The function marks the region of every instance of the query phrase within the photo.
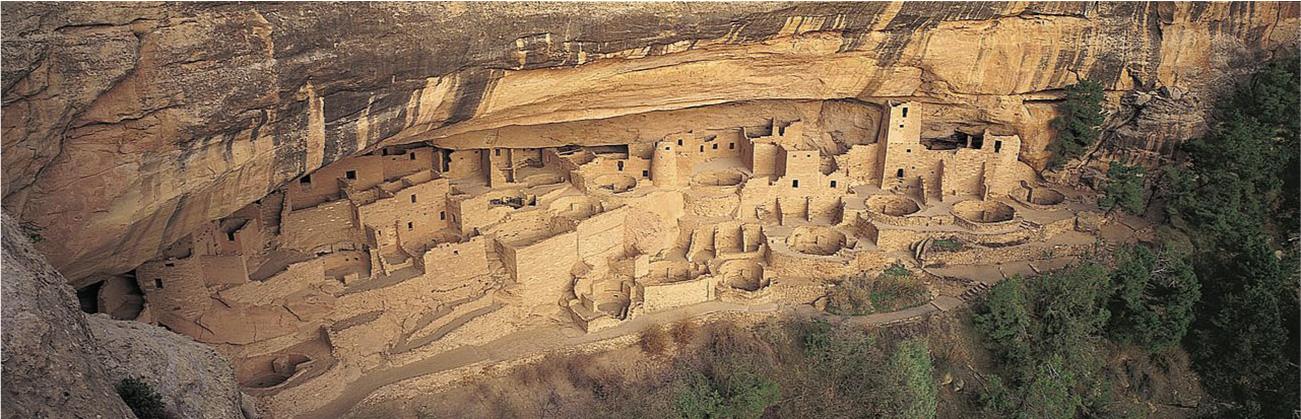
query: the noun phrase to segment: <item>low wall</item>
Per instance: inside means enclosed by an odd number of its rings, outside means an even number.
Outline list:
[[[642,308],[643,313],[650,313],[708,301],[714,299],[718,278],[711,276],[703,276],[694,280],[684,281],[664,284],[640,285],[643,299]]]

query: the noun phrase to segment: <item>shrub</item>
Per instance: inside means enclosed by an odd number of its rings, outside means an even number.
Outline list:
[[[116,391],[125,403],[139,419],[163,419],[167,417],[161,396],[147,383],[137,378],[124,378],[117,384]]]
[[[937,251],[948,252],[960,250],[964,247],[962,242],[957,239],[938,239],[931,242],[931,247]]]
[[[864,275],[858,275],[846,279],[828,291],[827,312],[839,315],[863,315],[870,314],[875,311],[871,304],[871,280]]]
[[[670,331],[674,342],[680,345],[688,343],[692,340],[699,331],[699,326],[694,322],[688,320],[684,320],[674,324]]]
[[[671,344],[671,339],[668,332],[661,326],[656,325],[642,332],[639,339],[639,345],[645,353],[653,355],[661,355],[665,353]]]
[[[912,273],[905,267],[897,263],[884,270],[874,281],[863,274],[847,278],[828,292],[827,312],[840,315],[863,315],[879,312],[894,311],[924,303],[929,300],[929,294],[924,285],[912,279]]]

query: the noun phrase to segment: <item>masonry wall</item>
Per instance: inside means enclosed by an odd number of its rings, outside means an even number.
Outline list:
[[[527,305],[532,306],[548,304],[555,304],[568,289],[571,282],[571,271],[578,259],[577,248],[577,232],[568,232],[544,239],[530,245],[518,247],[506,246],[505,251],[512,256],[502,258],[513,262],[509,268],[513,277],[519,285],[520,293]]]
[[[136,271],[137,284],[144,293],[147,301],[156,316],[167,313],[186,319],[197,319],[207,308],[212,301],[209,294],[203,272],[203,265],[197,256],[192,258],[161,261],[152,261],[142,264]]]
[[[449,170],[445,173],[445,177],[452,179],[477,178],[482,178],[486,179],[483,170],[483,158],[481,150],[475,149],[468,150],[453,150],[450,155]]]
[[[447,179],[441,178],[414,185],[400,190],[391,197],[377,200],[373,203],[361,206],[357,210],[361,224],[394,236],[409,252],[431,243],[438,232],[452,226],[447,216],[447,195],[450,190],[450,185]]]
[[[431,147],[418,147],[401,152],[387,148],[371,154],[344,159],[330,164],[287,185],[287,194],[294,209],[308,208],[338,198],[341,191],[340,187],[343,182],[356,189],[368,189],[388,180],[396,179],[423,170],[433,169],[435,149]]]
[[[624,251],[623,246],[625,240],[624,233],[624,225],[627,214],[626,206],[595,215],[578,223],[576,227],[578,256],[581,260],[596,261],[603,261],[612,256],[622,255]]]
[[[710,276],[703,276],[698,279],[665,284],[641,285],[643,302],[642,310],[645,314],[713,300],[715,296],[715,289],[717,285],[717,278]]]
[[[463,243],[444,243],[435,246],[421,256],[426,276],[432,277],[440,283],[459,284],[476,277],[488,274],[487,253],[488,240],[481,235]]]
[[[291,264],[284,270],[263,281],[249,283],[241,286],[223,290],[218,293],[226,302],[254,306],[271,304],[277,300],[281,300],[293,294],[308,289],[314,285],[326,279],[324,258],[316,258],[309,260]]]
[[[338,200],[307,209],[292,211],[285,215],[282,224],[280,240],[284,247],[306,253],[315,253],[318,249],[326,248],[343,243],[357,243],[360,239],[360,231],[354,219],[354,209],[350,201]]]

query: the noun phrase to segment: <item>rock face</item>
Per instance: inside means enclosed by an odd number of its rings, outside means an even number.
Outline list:
[[[1215,89],[1281,48],[1294,48],[1301,5],[1286,3],[1141,3],[593,4],[214,4],[4,4],[3,8],[3,207],[40,228],[40,248],[69,279],[130,270],[203,223],[229,214],[287,181],[336,160],[387,143],[430,141],[442,146],[534,146],[558,144],[521,128],[763,99],[914,99],[937,108],[926,133],[943,136],[972,123],[1017,133],[1026,140],[1021,158],[1035,166],[1044,161],[1053,101],[1062,87],[1086,76],[1118,91],[1174,86],[1200,98],[1212,97]],[[1142,144],[1173,144],[1189,133],[1177,130]],[[609,140],[595,135],[580,143],[598,144]]]
[[[113,383],[129,377],[140,378],[162,394],[168,411],[180,418],[244,418],[240,409],[241,399],[231,365],[210,347],[159,327],[132,321],[118,321],[101,314],[87,317],[104,366]]]
[[[51,268],[31,246],[17,222],[6,214],[3,220],[3,303],[3,392],[5,417],[42,418],[74,417],[79,418],[126,418],[134,417],[115,391],[116,380],[107,375],[98,361],[96,343],[88,328],[85,316],[78,308],[73,294],[65,279]]]
[[[162,395],[169,413],[183,418],[241,418],[240,397],[230,364],[208,347],[160,328],[141,323],[112,320],[102,316],[87,316],[79,310],[75,297],[65,278],[56,272],[31,245],[25,229],[6,213],[3,217],[3,312],[3,397],[5,401],[5,417],[96,418],[129,418],[134,416],[116,393],[115,386],[123,378],[138,377],[149,383]]]

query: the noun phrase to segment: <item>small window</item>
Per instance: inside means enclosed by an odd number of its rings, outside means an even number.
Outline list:
[[[459,250],[453,250],[453,254],[455,255],[459,255]]]
[[[899,178],[903,178],[904,176],[904,170],[903,168],[899,168],[898,170],[897,168],[896,177]]]
[[[900,128],[904,128],[904,124],[900,124],[899,127]]]
[[[411,204],[412,203],[416,203],[417,201],[417,196],[414,194],[413,193],[410,197]]]
[[[305,175],[299,179],[300,184],[306,185],[310,185],[311,183],[311,179],[310,175]]]
[[[348,170],[350,171],[346,171],[345,175],[347,179],[353,180],[357,179],[357,172],[354,170]]]
[[[228,240],[229,241],[234,241],[235,239],[235,232],[228,232],[226,233]]]
[[[907,107],[903,107],[902,110],[902,117],[905,118],[908,116],[908,109]]]
[[[799,182],[796,178],[796,180],[792,180],[792,187],[794,188],[798,188],[799,186]]]
[[[416,160],[416,155],[414,152],[410,152],[412,153],[409,153],[409,160]]]
[[[170,262],[168,262],[164,264],[166,265],[164,266],[169,267],[175,267],[175,264]]]
[[[678,139],[677,141],[677,145],[681,146],[683,145],[683,141],[682,139]],[[667,151],[667,148],[666,149]]]
[[[996,153],[1000,152],[1002,143],[1001,140],[996,140],[995,143],[994,148],[994,152]]]
[[[407,224],[408,230],[413,230],[414,227],[414,223],[412,222],[408,222]]]
[[[830,187],[832,188],[836,188],[837,186],[837,181],[835,180],[831,180],[830,183]]]
[[[718,144],[716,143],[712,145],[711,149],[716,150],[718,149]]]
[[[667,151],[671,150],[671,147],[667,146],[665,148],[666,152]]]
[[[439,214],[439,218],[440,220],[444,220],[446,219],[446,215],[445,211],[440,211]]]
[[[162,280],[159,278],[155,278],[154,280],[154,284],[156,289],[163,289],[164,287]]]
[[[702,144],[699,148],[699,152],[704,152],[704,147]]]
[[[729,143],[729,150],[731,149],[735,149],[735,143]]]
[[[642,177],[644,177],[648,178],[649,176],[649,171],[647,170],[643,170],[642,173]]]
[[[906,149],[906,153],[911,153],[911,149]]]
[[[624,169],[624,162],[622,161],[618,161],[616,162],[617,166],[617,170],[619,171],[623,171]]]

